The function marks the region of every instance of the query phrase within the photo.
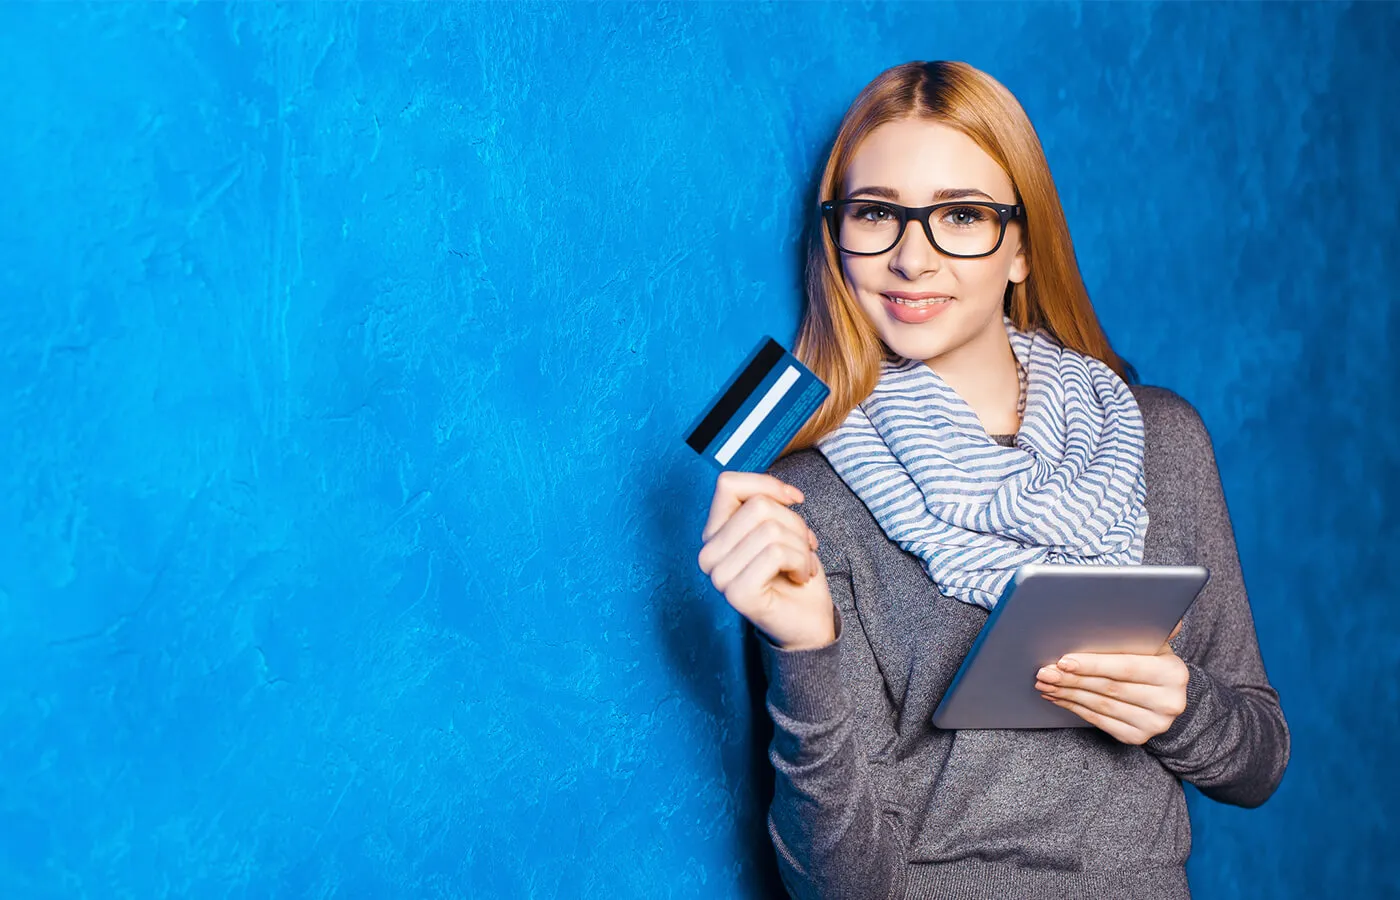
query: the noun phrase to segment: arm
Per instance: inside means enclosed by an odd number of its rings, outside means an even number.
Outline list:
[[[1210,570],[1210,580],[1185,617],[1181,633],[1171,644],[1189,670],[1185,709],[1167,731],[1148,740],[1143,746],[1175,774],[1219,802],[1253,808],[1265,802],[1280,783],[1290,755],[1290,737],[1276,691],[1271,687],[1264,669],[1213,448],[1200,416],[1183,401],[1181,440],[1192,463],[1180,471],[1197,473],[1193,494],[1199,562]]]
[[[823,648],[784,651],[755,630],[768,683],[766,704],[775,728],[769,756],[775,771],[775,788],[768,823],[784,884],[794,898],[890,898],[903,896],[907,840],[895,812],[887,810],[880,788],[893,757],[895,713],[854,605],[852,581],[844,561],[830,559],[831,538],[819,535],[821,558],[835,606],[837,639]]]

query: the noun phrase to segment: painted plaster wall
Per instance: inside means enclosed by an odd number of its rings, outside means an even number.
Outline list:
[[[1115,343],[1149,382],[1170,386],[1198,405],[1215,440],[1266,661],[1293,728],[1293,762],[1279,793],[1261,810],[1228,809],[1192,794],[1197,897],[1375,895],[1398,886],[1392,760],[1397,729],[1396,487],[1396,142],[1398,6],[1387,4],[1152,4],[1058,5],[0,5],[0,19],[0,569],[0,895],[8,897],[758,897],[772,887],[759,746],[738,622],[694,563],[714,474],[679,442],[682,430],[761,332],[790,343],[800,311],[796,255],[812,179],[846,103],[880,69],[908,59],[962,58],[994,74],[1020,97],[1044,141],[1091,293]]]

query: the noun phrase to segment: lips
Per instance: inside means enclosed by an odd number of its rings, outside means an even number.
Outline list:
[[[884,292],[884,296],[892,299],[915,300],[924,300],[932,298],[947,299],[952,299],[951,295],[941,294],[942,293],[923,292],[919,293],[894,291],[890,292]]]
[[[921,324],[932,320],[950,308],[953,299],[948,295],[929,293],[894,292],[882,295],[884,307],[891,318],[907,324]],[[905,297],[924,298],[935,298],[927,300],[906,300]]]

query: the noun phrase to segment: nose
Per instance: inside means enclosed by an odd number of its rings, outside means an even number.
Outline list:
[[[915,281],[925,273],[938,271],[941,266],[941,254],[932,244],[921,223],[914,219],[910,219],[900,240],[891,253],[889,268],[906,280]]]

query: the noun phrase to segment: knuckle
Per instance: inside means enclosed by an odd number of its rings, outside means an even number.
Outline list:
[[[766,540],[771,547],[782,537],[785,530],[783,526],[775,520],[769,519],[759,526],[759,530],[760,536]]]

